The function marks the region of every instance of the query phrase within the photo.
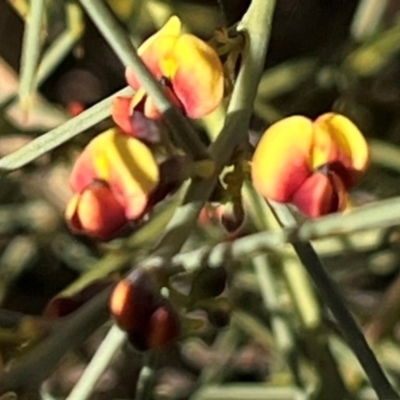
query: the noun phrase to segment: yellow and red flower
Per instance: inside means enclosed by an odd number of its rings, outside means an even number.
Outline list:
[[[358,128],[345,116],[334,113],[325,113],[314,121],[302,116],[294,116],[286,118],[272,125],[264,134],[258,144],[252,159],[251,172],[253,184],[256,189],[263,197],[280,202],[287,202],[295,205],[308,216],[315,217],[329,213],[343,210],[347,203],[347,191],[358,182],[368,164],[369,154],[367,143]]]
[[[74,194],[66,209],[66,217],[70,226],[74,231],[87,234],[104,240],[108,240],[115,236],[129,221],[136,221],[145,213],[149,203],[149,197],[159,183],[159,168],[149,148],[137,139],[126,135],[117,129],[111,129],[95,137],[84,150],[76,161],[70,177],[70,184]]]
[[[182,24],[178,17],[173,16],[168,21],[159,31],[144,42],[137,51],[144,62],[157,79],[164,84],[166,91],[172,102],[181,108],[189,118],[200,118],[212,112],[221,102],[223,97],[224,83],[223,67],[215,50],[202,40],[191,34],[182,33]],[[138,79],[131,69],[127,68],[126,73],[126,78],[130,86],[136,91],[132,99],[119,98],[115,100],[113,116],[116,123],[124,129],[129,129],[129,117],[134,109],[140,106],[145,115],[149,118],[159,118],[159,113],[151,99],[147,96]]]

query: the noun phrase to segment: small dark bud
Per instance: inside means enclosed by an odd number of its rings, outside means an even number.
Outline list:
[[[112,292],[109,305],[111,313],[119,327],[124,330],[130,335],[136,336],[136,334],[146,329],[151,316],[155,309],[158,301],[158,297],[155,286],[147,271],[137,270],[132,273],[130,277],[120,281]]]
[[[224,290],[226,285],[227,275],[225,268],[223,266],[213,267],[206,266],[199,269],[194,277],[192,287],[190,294],[190,297],[196,300],[200,300],[209,298],[213,298],[219,296]]]
[[[179,338],[180,334],[180,323],[178,314],[176,311],[168,301],[163,301],[165,302],[155,310],[151,317],[148,329],[147,343],[149,348],[163,348],[170,344]]]

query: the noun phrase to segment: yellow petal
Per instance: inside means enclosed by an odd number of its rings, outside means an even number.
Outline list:
[[[141,56],[147,52],[157,41],[164,37],[173,37],[177,38],[181,35],[182,24],[180,20],[177,16],[171,16],[169,19],[161,29],[150,37],[140,46],[137,53]]]
[[[257,146],[252,159],[251,168],[252,181],[256,190],[263,196],[267,198],[282,202],[290,201],[293,194],[305,181],[312,173],[312,168],[310,164],[310,155],[312,150],[313,128],[312,122],[308,118],[301,116],[293,116],[284,119],[272,125],[263,135]]]
[[[335,171],[342,179],[346,187],[351,187],[358,181],[361,175],[365,170],[368,164],[369,156],[369,150],[365,139],[359,129],[346,117],[342,115],[334,113],[326,113],[319,117],[314,123],[315,133],[312,160],[313,167],[317,168],[325,164],[329,164],[331,170]]]
[[[160,30],[149,38],[139,47],[138,52],[143,61],[157,79],[162,78],[161,61],[167,59],[170,55],[180,34],[181,28],[181,23],[178,17],[172,16],[168,21]],[[126,68],[126,79],[129,85],[136,90],[141,86],[134,72],[130,68]]]
[[[165,58],[161,64],[161,70],[163,74],[171,79],[173,89],[178,98],[182,103],[188,116],[192,118],[199,118],[209,114],[216,109],[221,102],[223,98],[224,81],[223,68],[218,56],[214,49],[198,38],[189,34],[183,34],[176,42],[171,55],[170,59]]]
[[[159,178],[159,171],[158,166],[149,148],[142,142],[134,138],[125,135],[117,129],[110,129],[94,138],[84,150],[84,160],[90,160],[95,172],[93,177],[107,182],[118,201],[125,207],[127,219],[135,219],[141,215],[147,206],[148,196],[158,184]],[[85,166],[82,162],[78,165]]]

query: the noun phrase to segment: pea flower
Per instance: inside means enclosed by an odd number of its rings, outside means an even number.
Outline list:
[[[363,136],[357,127],[345,116],[334,113],[326,113],[319,117],[314,122],[303,116],[294,116],[286,118],[272,125],[264,134],[258,144],[252,159],[251,170],[252,180],[255,188],[263,197],[280,202],[291,203],[297,206],[300,211],[311,217],[315,217],[342,210],[347,206],[347,191],[357,183],[367,167],[369,156],[368,146]]]
[[[224,82],[223,67],[215,50],[202,40],[191,34],[182,33],[182,24],[178,17],[172,16],[158,32],[146,40],[138,49],[138,53],[144,62],[157,79],[164,85],[167,94],[173,103],[179,107],[191,118],[200,118],[212,112],[219,105],[223,98]],[[149,118],[159,118],[159,113],[153,102],[146,94],[135,74],[131,69],[127,67],[126,78],[130,86],[136,91],[130,102],[127,111],[127,100],[120,98],[115,100],[113,115],[116,123],[126,127],[129,116],[133,110],[139,108]]]
[[[125,135],[119,129],[110,129],[94,138],[79,156],[73,168],[70,178],[70,184],[74,194],[66,209],[66,218],[71,228],[78,233],[84,233],[105,240],[111,239],[130,221],[136,221],[145,213],[149,205],[150,196],[157,186],[159,181],[159,168],[149,148],[138,139]]]

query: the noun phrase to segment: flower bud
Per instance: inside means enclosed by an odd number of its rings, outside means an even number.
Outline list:
[[[151,317],[148,328],[147,343],[148,347],[153,349],[166,347],[168,345],[177,340],[180,334],[180,323],[178,315],[176,311],[168,301],[164,300],[162,304],[154,311]]]
[[[218,296],[224,291],[226,284],[227,274],[225,269],[223,266],[213,267],[206,266],[199,269],[193,278],[193,282],[190,294],[190,297],[195,301],[209,298],[213,298]]]
[[[120,328],[124,330],[130,335],[139,337],[146,331],[152,314],[156,308],[158,301],[158,297],[156,293],[156,289],[151,277],[147,271],[139,270],[135,270],[130,277],[120,281],[114,289],[111,296],[109,305],[111,313],[117,324]]]
[[[105,182],[99,181],[95,181],[80,193],[75,194],[68,204],[66,210],[65,214],[68,224],[72,230],[78,233],[84,233],[98,238],[104,240],[108,240],[115,236],[127,223],[124,207],[120,203],[114,196],[110,188]]]

